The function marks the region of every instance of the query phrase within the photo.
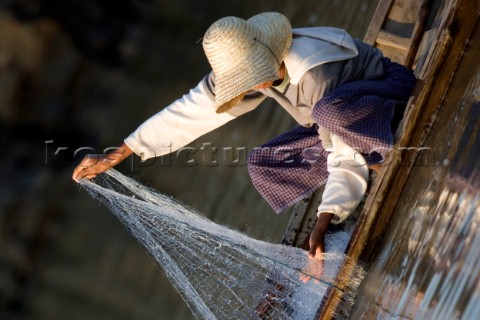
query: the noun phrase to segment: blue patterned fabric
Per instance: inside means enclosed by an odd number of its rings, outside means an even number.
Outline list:
[[[252,182],[258,191],[277,214],[312,193],[327,181],[328,175],[326,160],[328,154],[323,148],[317,132],[318,126],[323,126],[341,138],[364,156],[368,164],[377,164],[382,162],[389,151],[393,149],[394,139],[391,124],[395,111],[396,101],[408,101],[416,81],[412,71],[384,57],[384,65],[385,73],[383,79],[355,81],[340,86],[325,95],[313,108],[312,117],[317,124],[311,128],[297,127],[277,137],[251,152],[248,159],[248,169]]]

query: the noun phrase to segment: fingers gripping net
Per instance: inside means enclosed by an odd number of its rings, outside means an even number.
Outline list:
[[[181,295],[195,316],[200,319],[313,319],[321,304],[326,293],[333,287],[342,290],[343,296],[340,302],[341,313],[348,316],[348,311],[353,304],[355,290],[364,276],[363,269],[358,267],[350,281],[337,282],[336,275],[341,265],[348,262],[343,254],[325,254],[323,259],[309,259],[306,251],[297,248],[255,240],[239,232],[214,223],[196,212],[173,199],[148,188],[112,169],[96,178],[94,182],[85,179],[80,182],[81,186],[93,197],[101,201],[126,226],[163,270],[172,284]]]

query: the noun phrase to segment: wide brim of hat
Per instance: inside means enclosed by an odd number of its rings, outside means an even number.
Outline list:
[[[258,85],[278,79],[278,72],[279,68],[277,64],[262,62],[264,63],[254,63],[253,66],[246,66],[256,71],[251,73],[251,69],[247,70],[246,71],[244,66],[239,66],[238,73],[225,76],[215,84],[215,89],[218,94],[215,98],[216,113],[222,113],[227,112],[241,101],[247,92],[251,90]],[[263,58],[269,58],[260,56],[257,61],[259,61]]]
[[[227,112],[241,101],[246,92],[265,82],[277,80],[281,63],[287,54],[292,40],[291,26],[287,18],[278,12],[266,12],[254,16],[247,20],[234,17],[229,17],[219,20],[219,24],[224,23],[219,28],[224,28],[218,33],[223,36],[221,32],[225,29],[225,38],[222,42],[204,38],[204,48],[214,73],[215,79],[215,104],[218,113]],[[240,31],[245,33],[239,41],[245,41],[245,43],[224,43],[231,40],[232,29],[236,32]],[[227,45],[234,48],[238,46],[239,50],[228,51]]]

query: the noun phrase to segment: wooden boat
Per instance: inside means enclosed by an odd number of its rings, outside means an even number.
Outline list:
[[[393,60],[414,69],[418,82],[409,102],[402,122],[396,134],[397,141],[393,151],[379,173],[372,181],[364,203],[360,205],[354,214],[356,218],[352,227],[351,236],[344,252],[354,261],[370,262],[381,240],[400,193],[403,189],[416,159],[421,156],[422,148],[409,148],[422,146],[428,134],[438,108],[449,86],[470,37],[480,17],[480,0],[380,0],[364,39],[364,41],[377,47]],[[323,189],[319,189],[312,196],[297,204],[282,239],[283,244],[301,247],[307,241],[316,219],[316,210],[320,202]],[[317,314],[317,319],[333,319],[342,293],[341,287],[331,289],[325,297]],[[350,264],[345,264],[338,275],[339,279],[348,279],[353,270]]]

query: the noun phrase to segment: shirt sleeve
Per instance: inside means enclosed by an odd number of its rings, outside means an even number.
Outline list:
[[[238,116],[230,113],[216,114],[214,103],[214,96],[212,92],[207,92],[209,89],[207,83],[209,77],[207,76],[200,83],[181,98],[148,119],[124,140],[125,144],[136,154],[140,156],[143,160],[164,155],[178,150],[199,137],[219,127],[237,117]]]
[[[318,208],[318,215],[324,212],[334,213],[334,217],[332,223],[337,224],[343,222],[358,205],[366,192],[369,172],[368,167],[364,158],[361,154],[343,141],[339,136],[330,134],[327,128],[320,128],[319,133],[323,145],[326,151],[330,152],[327,159],[327,166],[329,174],[322,198],[322,202]]]

